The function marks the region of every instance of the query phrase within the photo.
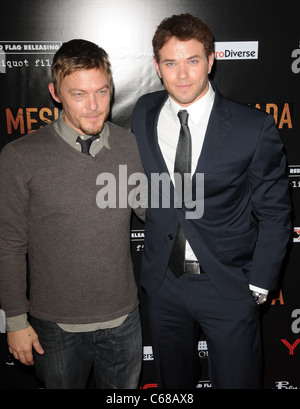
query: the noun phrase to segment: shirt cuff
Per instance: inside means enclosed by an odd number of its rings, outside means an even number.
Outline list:
[[[259,287],[254,286],[250,284],[249,287],[251,291],[256,291],[260,293],[268,295],[268,293],[269,291],[265,289],[263,289]]]
[[[6,331],[8,332],[12,332],[21,330],[26,328],[30,325],[27,319],[27,315],[26,313],[21,315],[13,317],[6,317]]]

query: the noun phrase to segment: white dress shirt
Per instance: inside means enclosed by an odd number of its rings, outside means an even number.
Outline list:
[[[174,182],[174,167],[176,151],[180,130],[180,122],[177,115],[179,111],[183,109],[187,110],[189,114],[188,123],[191,135],[192,144],[191,169],[192,176],[194,174],[202,148],[208,122],[212,108],[215,94],[209,82],[209,88],[206,94],[196,102],[187,107],[182,107],[169,97],[165,103],[161,111],[158,122],[158,142],[172,181]],[[196,261],[197,259],[188,242],[186,243],[186,260],[192,261]]]

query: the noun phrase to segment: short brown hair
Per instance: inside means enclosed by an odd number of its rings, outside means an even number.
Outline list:
[[[56,95],[59,95],[60,85],[61,80],[68,75],[69,75],[78,71],[96,68],[102,70],[105,75],[107,75],[111,94],[113,90],[113,81],[110,63],[106,51],[101,48],[97,45],[89,41],[80,39],[75,39],[63,44],[54,56],[51,68],[53,85]]]
[[[212,31],[210,29],[202,20],[189,14],[183,14],[179,15],[174,15],[171,17],[164,19],[157,28],[152,41],[154,56],[159,63],[159,52],[164,45],[172,36],[182,41],[187,41],[193,39],[195,39],[203,44],[207,59],[214,51],[214,44]]]

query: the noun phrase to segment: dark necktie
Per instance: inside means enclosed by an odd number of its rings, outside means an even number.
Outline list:
[[[81,149],[82,153],[89,155],[90,155],[89,151],[92,143],[95,139],[99,138],[99,136],[98,134],[86,139],[81,139],[80,135],[79,137],[78,135],[76,142],[80,143],[81,145]]]
[[[191,137],[188,125],[188,112],[185,110],[180,110],[178,115],[181,125],[179,138],[176,152],[174,169],[174,173],[179,173],[181,176],[181,190],[177,185],[177,190],[182,193],[182,204],[184,200],[184,173],[191,173]],[[186,239],[180,225],[179,224],[169,263],[169,268],[178,279],[184,272],[185,258],[185,251]],[[176,189],[176,181],[175,183],[175,191]]]

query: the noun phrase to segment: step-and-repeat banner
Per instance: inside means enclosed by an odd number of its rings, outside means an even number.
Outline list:
[[[286,258],[283,265],[280,286],[276,293],[272,293],[268,304],[261,308],[265,363],[264,368],[264,389],[287,389],[300,388],[300,198],[300,26],[299,22],[300,6],[299,0],[272,1],[208,0],[45,0],[2,0],[0,6],[1,13],[0,36],[0,149],[8,142],[34,131],[57,118],[59,109],[54,105],[48,92],[51,62],[54,54],[63,42],[76,38],[83,38],[97,43],[108,52],[112,64],[115,86],[115,102],[112,109],[111,121],[130,130],[130,118],[133,106],[140,95],[161,89],[161,84],[153,66],[151,40],[157,26],[163,18],[176,14],[188,12],[200,17],[211,27],[215,37],[216,61],[212,78],[221,92],[229,97],[267,112],[274,116],[286,150],[293,208],[293,228]],[[41,387],[35,377],[34,370],[14,362],[7,350],[4,313],[0,308],[0,388],[36,388]],[[143,354],[143,366],[139,388],[153,388],[157,386],[153,365],[154,359],[145,316],[144,293],[140,291],[144,341]],[[137,282],[139,283],[140,263],[144,242],[143,224],[134,218],[131,233],[132,250]],[[199,339],[198,352],[202,372],[198,388],[211,388],[208,372],[208,351],[205,339]]]

